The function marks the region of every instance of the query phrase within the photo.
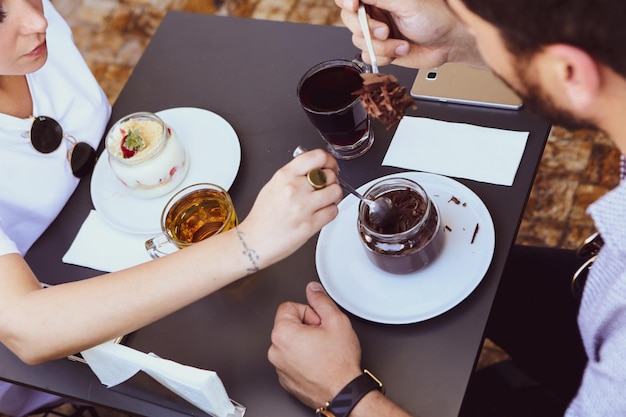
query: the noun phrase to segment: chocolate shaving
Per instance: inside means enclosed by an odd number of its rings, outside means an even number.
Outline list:
[[[391,199],[396,215],[389,221],[382,225],[373,223],[369,218],[369,210],[365,219],[369,227],[376,232],[386,234],[397,234],[409,230],[419,222],[424,216],[426,209],[426,201],[418,194],[408,188],[404,189],[394,190],[383,195]]]
[[[453,231],[452,230],[448,225],[445,225],[445,230],[449,231]]]
[[[434,258],[440,249],[439,243],[430,247],[429,251],[418,254],[433,238],[438,231],[439,217],[437,210],[432,208],[427,211],[428,199],[410,188],[401,188],[388,191],[377,197],[385,196],[391,199],[394,206],[394,213],[385,224],[373,224],[369,216],[369,210],[365,208],[363,223],[370,231],[385,235],[396,235],[408,232],[403,238],[400,247],[390,248],[389,245],[374,243],[370,247],[375,252],[383,254],[393,253],[395,258],[403,254],[416,254],[417,258],[410,261],[414,267],[416,262],[425,263],[425,256]]]
[[[405,114],[408,108],[416,108],[415,102],[407,93],[406,87],[400,86],[396,77],[390,74],[372,73],[364,73],[360,75],[363,79],[363,87],[352,94],[360,96],[361,102],[368,114],[386,124],[388,130],[397,125]]]
[[[454,196],[452,196],[448,202],[452,202],[458,205],[462,202],[457,198]]]
[[[479,230],[479,224],[477,223],[475,227],[471,241],[471,244],[474,244],[475,239]]]

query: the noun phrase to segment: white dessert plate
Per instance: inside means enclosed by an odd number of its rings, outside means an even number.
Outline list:
[[[420,184],[439,208],[442,224],[445,228],[443,249],[437,258],[424,269],[408,274],[391,274],[380,269],[372,263],[366,254],[357,231],[358,199],[350,194],[339,203],[339,215],[320,232],[316,250],[316,265],[321,282],[328,293],[338,304],[351,313],[366,320],[387,324],[406,324],[420,322],[437,316],[451,309],[467,297],[479,285],[490,265],[495,246],[495,232],[491,215],[482,200],[466,186],[450,178],[433,174],[417,172],[405,172],[387,176],[382,178],[397,177],[408,178]],[[359,191],[363,193],[381,177],[360,187]],[[453,201],[452,196],[459,200],[458,204]],[[478,223],[478,232],[473,236]]]
[[[190,165],[187,175],[179,186],[171,192],[159,197],[143,199],[131,195],[126,188],[115,176],[110,167],[105,149],[97,161],[91,180],[91,197],[95,208],[109,224],[126,232],[137,234],[155,234],[160,232],[160,219],[162,211],[170,197],[176,192],[186,186],[202,182],[215,183],[228,190],[233,183],[239,169],[241,158],[241,149],[238,137],[230,124],[220,116],[207,110],[196,108],[172,108],[155,113],[175,130],[186,149]]]

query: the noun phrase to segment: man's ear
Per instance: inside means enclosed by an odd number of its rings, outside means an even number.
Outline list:
[[[544,49],[545,56],[548,60],[552,69],[552,80],[561,84],[561,88],[566,94],[571,106],[577,110],[585,112],[594,104],[601,87],[601,73],[598,64],[594,58],[584,51],[576,47],[565,44],[553,44]]]

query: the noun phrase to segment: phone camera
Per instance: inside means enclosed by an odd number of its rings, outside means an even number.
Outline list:
[[[427,73],[426,78],[429,80],[435,80],[437,77],[437,72],[433,71],[431,71]]]

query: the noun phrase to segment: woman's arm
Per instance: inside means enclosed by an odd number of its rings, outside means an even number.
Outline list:
[[[0,341],[27,363],[34,364],[68,355],[138,329],[191,303],[257,270],[262,269],[290,255],[338,214],[336,203],[342,198],[342,191],[336,180],[337,163],[334,159],[320,149],[301,155],[279,170],[260,192],[248,217],[236,228],[212,237],[168,256],[121,271],[44,289],[21,256],[13,254],[0,257]],[[321,190],[313,190],[306,179],[306,173],[312,168],[325,168],[329,185]]]

